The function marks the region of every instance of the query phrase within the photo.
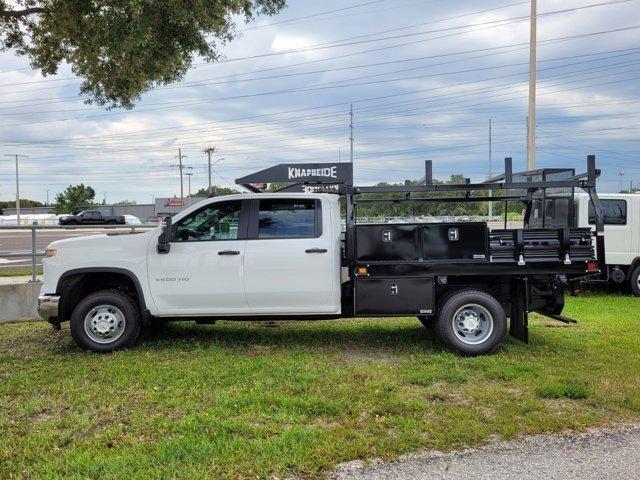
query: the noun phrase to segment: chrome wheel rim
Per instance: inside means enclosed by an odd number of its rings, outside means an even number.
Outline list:
[[[125,316],[119,309],[111,305],[101,305],[93,308],[86,315],[84,321],[84,328],[86,333],[90,339],[97,343],[104,344],[108,344],[114,342],[123,335],[126,324]]]
[[[452,324],[455,335],[462,342],[469,345],[477,345],[483,343],[491,336],[494,326],[493,316],[486,308],[478,304],[466,304],[458,309],[453,316]]]

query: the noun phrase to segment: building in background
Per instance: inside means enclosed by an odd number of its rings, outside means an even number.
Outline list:
[[[156,198],[153,204],[106,205],[95,205],[86,209],[99,210],[103,215],[131,215],[137,217],[144,223],[147,218],[161,216],[172,216],[191,205],[193,205],[204,199],[204,197],[197,197],[185,198],[183,208],[180,198]],[[47,206],[45,207],[21,207],[21,214],[25,215],[34,214],[48,214],[53,213],[53,206]],[[16,215],[16,208],[4,208],[1,213],[3,215]]]

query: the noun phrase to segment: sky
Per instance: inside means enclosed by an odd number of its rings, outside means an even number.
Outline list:
[[[87,183],[97,191],[96,200],[150,202],[155,197],[181,195],[176,157],[179,147],[191,174],[191,191],[208,186],[206,147],[214,147],[214,184],[233,187],[234,179],[278,163],[350,161],[350,111],[353,107],[355,184],[360,185],[418,179],[423,175],[424,160],[433,160],[434,177],[444,179],[459,173],[478,182],[503,171],[503,157],[513,157],[515,171],[526,170],[526,154],[530,3],[526,1],[360,0],[314,2],[289,0],[287,8],[275,17],[259,17],[247,24],[237,23],[240,37],[223,47],[223,62],[206,64],[199,58],[182,82],[162,87],[144,95],[133,110],[109,110],[85,104],[78,92],[79,81],[65,64],[56,76],[45,77],[29,68],[28,61],[8,51],[0,54],[0,200],[15,199],[15,169],[11,154],[27,155],[20,158],[20,197],[44,201],[72,184]],[[609,193],[640,179],[640,0],[538,0],[537,167],[570,167],[585,172],[587,154],[595,154],[602,173],[598,190]],[[491,126],[491,163],[489,151],[489,122]]]

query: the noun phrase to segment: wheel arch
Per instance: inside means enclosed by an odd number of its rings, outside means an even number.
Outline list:
[[[631,275],[634,271],[640,264],[640,256],[634,258],[626,272],[626,280],[630,280],[631,276]]]
[[[123,291],[132,297],[139,307],[143,325],[151,324],[151,316],[148,310],[142,286],[136,274],[128,269],[113,267],[87,267],[68,270],[61,275],[56,286],[56,294],[61,297],[59,313],[60,321],[65,321],[69,319],[76,304],[87,295],[96,291],[115,287]]]

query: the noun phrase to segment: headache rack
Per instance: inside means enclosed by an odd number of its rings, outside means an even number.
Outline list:
[[[438,183],[433,181],[432,161],[425,161],[425,177],[417,184],[406,181],[404,185],[353,186],[353,167],[350,163],[281,164],[236,180],[241,185],[254,192],[264,191],[269,183],[287,184],[280,192],[301,192],[309,188],[333,186],[335,193],[345,196],[346,216],[346,262],[354,276],[358,276],[358,266],[366,264],[368,276],[375,272],[388,275],[414,273],[436,275],[456,274],[461,275],[489,274],[554,273],[582,275],[604,272],[604,221],[601,203],[596,192],[596,180],[600,173],[596,168],[595,155],[588,155],[586,172],[578,174],[571,168],[550,168],[514,173],[511,158],[505,158],[504,173],[481,183],[472,183],[468,178],[462,183]],[[524,210],[523,228],[507,229],[507,208],[505,208],[504,229],[488,229],[486,222],[418,222],[402,224],[357,224],[356,213],[359,205],[375,204],[487,202],[521,202]],[[595,230],[575,227],[573,196],[577,187],[588,193],[595,212]],[[381,194],[403,194],[392,199]],[[594,250],[592,239],[594,235],[596,239]]]

